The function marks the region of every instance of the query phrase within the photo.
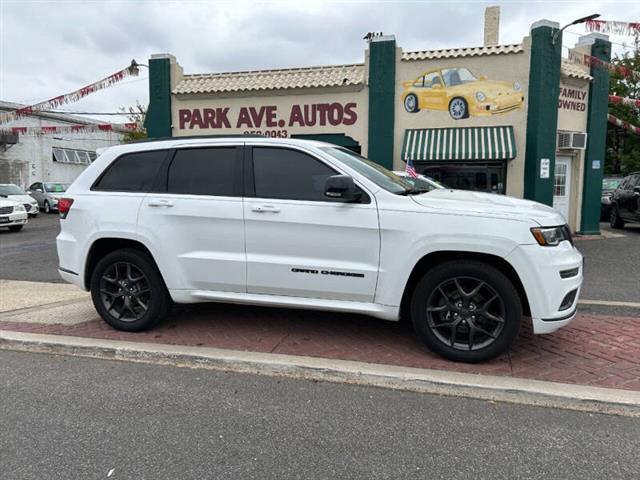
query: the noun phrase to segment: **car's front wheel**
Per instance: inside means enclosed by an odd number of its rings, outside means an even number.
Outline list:
[[[609,215],[609,220],[611,228],[620,229],[624,228],[625,221],[620,217],[618,207],[614,204],[611,208]]]
[[[45,213],[49,214],[52,213],[52,209],[49,202],[46,199],[44,202],[44,209]]]
[[[450,360],[471,363],[485,361],[495,357],[506,351],[517,335],[520,327],[522,315],[522,305],[517,291],[510,280],[502,272],[488,264],[470,260],[456,260],[443,263],[428,271],[418,282],[412,297],[411,316],[415,331],[421,340],[434,352]]]
[[[419,104],[417,96],[414,94],[409,94],[405,97],[404,102],[404,106],[406,111],[410,113],[415,113],[419,111]]]
[[[23,229],[23,225],[15,225],[13,226],[8,227],[9,231],[13,232],[17,232]]]
[[[145,253],[135,249],[123,249],[112,252],[100,260],[92,272],[90,286],[93,303],[100,316],[110,325],[116,329],[126,331],[141,331],[151,328],[160,321],[169,313],[171,306],[171,300],[169,294],[159,271],[151,258]]]
[[[468,105],[465,99],[461,97],[455,97],[450,101],[449,106],[449,112],[451,117],[455,120],[465,119],[469,116]]]

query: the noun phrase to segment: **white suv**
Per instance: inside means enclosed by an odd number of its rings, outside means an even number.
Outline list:
[[[549,333],[573,320],[582,280],[582,256],[574,246],[563,216],[551,208],[534,202],[497,195],[444,189],[421,192],[390,171],[346,149],[320,142],[247,137],[171,139],[110,147],[78,177],[58,203],[62,228],[57,240],[60,274],[64,279],[90,291],[97,311],[114,328],[130,331],[147,330],[163,318],[175,303],[223,302],[361,313],[387,320],[399,320],[402,315],[410,318],[420,339],[435,352],[452,360],[474,362],[490,359],[507,349],[517,335],[524,314],[532,318],[534,333]]]

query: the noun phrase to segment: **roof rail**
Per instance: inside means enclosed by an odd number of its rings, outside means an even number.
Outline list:
[[[201,135],[179,136],[168,137],[150,138],[141,139],[128,142],[130,144],[155,142],[164,141],[189,140],[190,139],[205,139],[228,138],[267,138],[263,135],[257,134],[214,134],[212,135]]]

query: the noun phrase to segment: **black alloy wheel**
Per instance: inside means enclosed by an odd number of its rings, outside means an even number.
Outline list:
[[[611,208],[609,220],[610,224],[611,227],[617,229],[622,229],[623,228],[625,223],[623,219],[620,217],[619,212],[617,205],[613,204]]]
[[[92,273],[90,286],[93,303],[97,311],[104,320],[115,329],[126,331],[140,331],[149,329],[163,319],[169,312],[172,304],[170,296],[162,277],[151,257],[144,252],[133,248],[127,248],[109,253],[97,263]]]
[[[506,275],[492,265],[474,260],[451,260],[436,266],[426,272],[416,285],[411,302],[411,318],[418,337],[434,352],[450,360],[472,363],[488,360],[499,355],[508,349],[518,333],[522,317],[522,306],[519,294],[512,282]]]

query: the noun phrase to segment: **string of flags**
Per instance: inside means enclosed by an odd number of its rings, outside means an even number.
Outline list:
[[[104,78],[72,92],[54,97],[45,101],[32,105],[23,107],[13,111],[0,114],[0,124],[9,122],[21,117],[30,115],[38,111],[54,109],[68,103],[76,102],[85,97],[91,94],[111,86],[130,76],[137,76],[139,73],[138,65],[133,59],[131,64],[127,67]]]
[[[583,66],[604,69],[620,74],[623,78],[629,78],[640,79],[640,72],[631,69],[623,65],[618,65],[610,63],[585,53],[572,49],[568,49],[568,60],[572,63]]]
[[[631,106],[635,106],[636,108],[640,108],[640,100],[627,97],[623,97],[614,95],[609,95],[609,103],[616,104],[622,104]]]
[[[609,33],[610,34],[626,36],[634,36],[640,34],[640,22],[626,22],[618,21],[596,20],[595,19],[586,21],[586,29],[591,32]]]
[[[623,128],[632,133],[636,135],[640,135],[640,127],[633,125],[628,122],[622,120],[608,113],[608,122],[621,128]]]
[[[26,135],[59,134],[65,134],[89,132],[99,132],[120,131],[124,130],[131,131],[135,131],[139,129],[138,123],[134,122],[126,123],[96,124],[79,124],[59,126],[42,126],[32,127],[20,126],[1,128],[0,132],[6,133]]]

